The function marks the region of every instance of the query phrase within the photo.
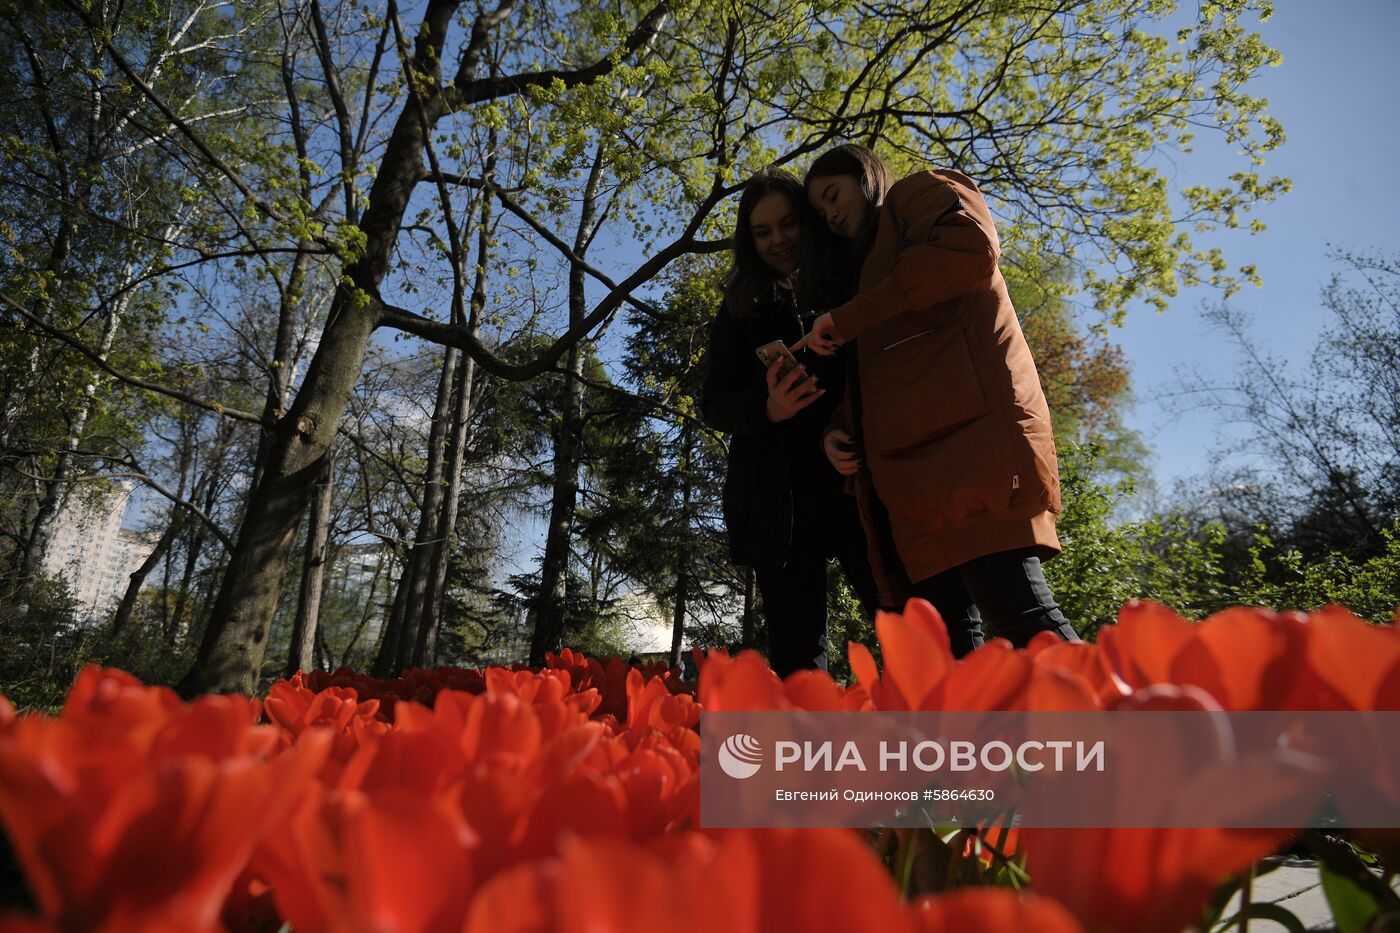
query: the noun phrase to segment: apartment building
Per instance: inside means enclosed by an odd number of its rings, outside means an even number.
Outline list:
[[[72,497],[60,513],[44,566],[45,574],[64,577],[78,604],[80,618],[89,621],[105,619],[118,605],[128,586],[130,576],[153,551],[159,536],[121,527],[134,489],[130,482],[114,483],[107,495],[99,497]]]

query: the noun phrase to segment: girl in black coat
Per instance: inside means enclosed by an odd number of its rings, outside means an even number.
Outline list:
[[[854,502],[821,450],[821,435],[844,390],[844,357],[799,353],[799,368],[780,376],[781,361],[764,369],[755,349],[778,339],[791,346],[805,335],[812,322],[798,314],[794,291],[806,197],[801,181],[783,169],[769,168],[752,177],[741,196],[734,240],[735,262],[727,283],[725,299],[712,324],[701,408],[705,423],[732,436],[723,504],[733,562],[753,567],[769,630],[769,663],[783,678],[797,669],[827,668],[827,560],[837,556],[868,617],[877,606],[876,585],[869,566],[866,541]]]

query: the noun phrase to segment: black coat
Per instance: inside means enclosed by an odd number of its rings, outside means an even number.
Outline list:
[[[711,323],[707,372],[700,401],[702,417],[708,425],[731,436],[722,502],[733,563],[745,566],[783,566],[793,554],[818,552],[825,558],[835,553],[832,541],[833,522],[821,520],[851,507],[842,490],[842,481],[821,450],[821,435],[844,391],[844,354],[825,358],[803,351],[797,357],[827,393],[789,420],[776,424],[768,420],[765,369],[755,351],[759,346],[780,338],[791,346],[810,328],[811,319],[802,319],[789,301],[781,301],[740,319],[722,306]]]

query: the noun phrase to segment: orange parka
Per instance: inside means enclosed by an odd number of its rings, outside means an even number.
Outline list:
[[[1000,245],[988,206],[973,181],[954,170],[916,172],[892,185],[879,212],[877,233],[861,271],[858,295],[831,313],[841,338],[856,341],[855,385],[831,423],[855,435],[865,452],[854,487],[872,545],[872,561],[886,605],[902,605],[907,585],[990,553],[1035,546],[1043,559],[1059,551],[1054,518],[1060,507],[1058,468],[1049,412],[1038,375],[998,265]],[[891,547],[897,552],[903,571],[888,557]]]

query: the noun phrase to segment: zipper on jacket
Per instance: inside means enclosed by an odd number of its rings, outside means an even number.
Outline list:
[[[933,332],[936,328],[931,328],[926,330],[901,339],[887,345],[877,352],[884,352],[909,341]]]
[[[793,317],[798,326],[799,340],[807,335],[807,330],[803,323],[802,317],[799,311],[798,312],[794,306]]]

